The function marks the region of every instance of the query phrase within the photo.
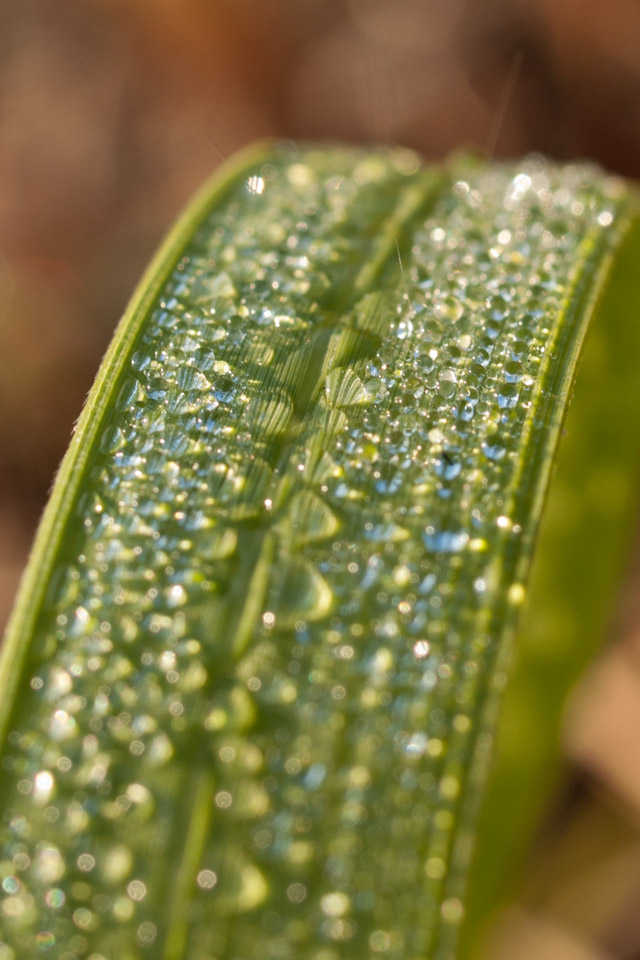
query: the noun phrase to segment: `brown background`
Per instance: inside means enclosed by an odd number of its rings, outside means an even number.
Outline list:
[[[561,158],[592,157],[614,170],[640,178],[640,2],[632,0],[279,0],[0,0],[0,622],[5,620],[39,512],[96,368],[138,275],[178,209],[223,157],[262,135],[404,143],[434,159],[462,145],[502,156],[536,150]],[[585,686],[566,731],[568,751],[582,779],[539,843],[520,911],[513,914],[492,957],[604,960],[640,958],[640,645],[637,616],[627,613],[619,641]]]

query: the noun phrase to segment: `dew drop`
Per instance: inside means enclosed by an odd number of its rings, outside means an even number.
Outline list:
[[[497,461],[502,459],[506,453],[506,448],[501,444],[493,443],[495,444],[485,444],[483,448],[484,455],[491,461]]]
[[[133,866],[133,859],[130,851],[126,846],[120,845],[107,850],[101,865],[101,874],[107,884],[112,885],[118,884],[128,876]]]
[[[238,910],[243,911],[248,911],[253,909],[263,902],[266,898],[269,890],[268,884],[264,876],[258,868],[252,864],[248,864],[242,868],[240,876],[240,888],[235,899],[235,903]]]
[[[448,531],[432,532],[428,529],[423,535],[423,539],[428,549],[435,552],[454,553],[461,551],[466,547],[469,541],[469,535],[465,532]]]
[[[35,802],[41,804],[48,802],[54,787],[54,779],[52,775],[49,771],[40,771],[34,778],[34,784],[33,797]]]
[[[293,497],[289,512],[289,517],[298,543],[306,543],[325,539],[336,533],[340,524],[335,514],[321,498],[309,491],[302,491]]]
[[[430,650],[430,646],[427,640],[419,640],[414,644],[413,649],[414,656],[419,660],[425,659],[429,654]]]
[[[364,389],[367,399],[381,399],[387,394],[387,388],[385,384],[381,379],[374,377],[370,377],[363,384]]]
[[[444,296],[436,300],[434,304],[434,311],[435,315],[438,319],[452,323],[457,322],[462,317],[464,310],[463,304],[457,298],[450,296]]]
[[[210,869],[200,870],[197,876],[197,885],[204,890],[212,890],[217,883],[218,879],[216,873]]]
[[[396,331],[396,336],[402,340],[411,337],[414,328],[411,319],[403,319],[397,324]]]
[[[300,556],[282,558],[278,565],[279,573],[271,607],[274,612],[277,624],[283,629],[290,629],[300,620],[319,620],[327,615],[333,604],[333,594],[327,582],[311,562]]]
[[[350,905],[350,900],[344,893],[338,892],[333,892],[324,895],[321,899],[320,903],[322,911],[327,917],[342,917],[349,911]]]

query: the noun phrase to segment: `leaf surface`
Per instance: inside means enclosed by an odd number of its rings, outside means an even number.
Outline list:
[[[169,238],[133,299],[85,409],[42,525],[9,631],[2,662],[2,944],[6,957],[90,957],[94,960],[224,960],[454,957],[472,848],[517,611],[525,599],[533,546],[576,365],[596,298],[633,219],[636,200],[623,184],[586,165],[559,167],[535,160],[497,166],[459,158],[438,169],[424,169],[409,151],[285,147],[259,147],[206,189]]]

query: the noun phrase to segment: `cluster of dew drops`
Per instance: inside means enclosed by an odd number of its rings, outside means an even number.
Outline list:
[[[371,319],[380,303],[370,291],[352,299],[344,293],[394,212],[398,196],[425,176],[411,153],[295,152],[289,147],[241,179],[209,214],[167,282],[130,359],[109,424],[103,430],[38,623],[29,694],[17,704],[2,757],[4,818],[0,828],[0,960],[41,956],[64,960],[122,960],[163,955],[169,923],[184,925],[183,955],[193,960],[379,957],[397,960],[426,949],[437,922],[457,926],[464,910],[460,899],[441,895],[454,838],[462,774],[473,740],[479,685],[502,639],[487,629],[487,612],[505,593],[515,608],[526,594],[513,572],[528,531],[516,497],[524,442],[555,398],[542,396],[535,385],[555,357],[562,316],[585,238],[615,227],[622,186],[585,165],[555,168],[539,160],[489,168],[462,161],[448,176],[404,249],[393,250],[376,291],[396,304],[382,333]],[[202,852],[192,861],[185,858],[196,836]]]

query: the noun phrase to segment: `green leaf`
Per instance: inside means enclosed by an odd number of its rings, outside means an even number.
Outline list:
[[[613,262],[624,262],[637,207],[633,191],[589,165],[555,166],[536,159],[501,166],[458,157],[439,169],[424,169],[410,151],[262,145],[244,156],[201,193],[154,260],[116,334],[58,477],[16,605],[0,666],[2,744],[0,960],[45,955],[56,960],[213,960],[455,957],[467,899],[471,907],[468,941],[485,912],[476,891],[496,890],[508,873],[505,855],[493,877],[482,843],[498,847],[504,789],[494,785],[470,892],[467,881],[517,612],[526,596],[534,543],[577,364],[593,309]],[[522,636],[545,618],[562,631],[564,589],[535,593],[561,552],[546,522]],[[628,511],[629,498],[599,487],[609,513],[587,542],[591,550]],[[520,747],[526,771],[544,771],[551,728]],[[589,446],[571,459],[566,475],[572,491],[596,456]],[[584,574],[599,612],[611,594],[611,577]],[[572,670],[553,664],[557,703]],[[631,477],[635,446],[627,442],[620,475]],[[614,274],[605,312],[629,281]],[[532,813],[509,822],[520,839]],[[598,389],[615,393],[616,365]]]

